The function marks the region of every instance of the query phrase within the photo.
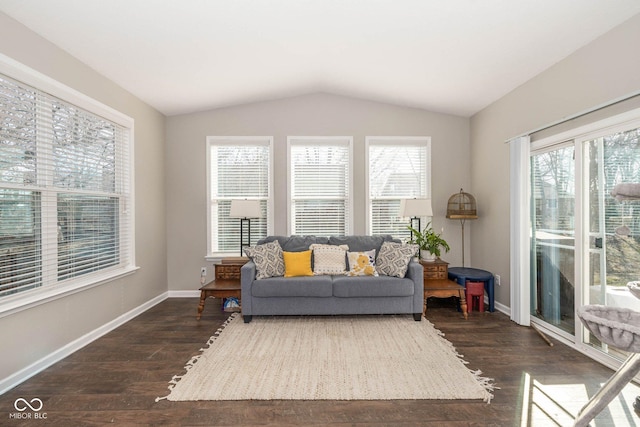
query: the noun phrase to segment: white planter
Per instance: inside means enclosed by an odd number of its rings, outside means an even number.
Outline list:
[[[433,254],[426,250],[420,250],[420,257],[422,260],[429,261],[435,261],[437,257]]]

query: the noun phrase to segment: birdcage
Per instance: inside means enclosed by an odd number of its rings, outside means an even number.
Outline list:
[[[459,193],[456,193],[451,196],[448,201],[446,217],[450,219],[477,219],[477,214],[476,201],[473,195],[465,192],[461,188]]]
[[[478,219],[475,197],[470,194],[465,192],[461,188],[459,193],[456,193],[451,196],[448,201],[446,217],[450,219],[460,220],[462,236],[461,235],[462,249],[462,266],[465,267],[465,253],[464,224],[467,219]]]

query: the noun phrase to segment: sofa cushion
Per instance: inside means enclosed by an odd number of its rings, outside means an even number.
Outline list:
[[[411,259],[416,253],[418,249],[418,245],[412,244],[404,244],[392,242],[384,242],[379,253],[377,260],[377,269],[380,274],[402,278],[406,275],[407,267]]]
[[[325,275],[344,274],[346,270],[345,252],[349,249],[347,245],[335,245],[313,244],[309,247],[313,252],[313,271],[315,275]]]
[[[349,270],[346,274],[350,276],[378,276],[375,266],[375,250],[374,249],[364,252],[347,252],[347,257],[349,265]]]
[[[274,241],[263,244],[260,244],[253,247],[248,247],[244,248],[245,253],[252,259],[256,266],[256,279],[264,279],[270,277],[283,276],[285,271],[284,266],[282,250],[278,241]]]
[[[368,276],[359,276],[355,277],[345,276],[335,276],[333,282],[333,295],[337,297],[342,297],[346,298],[353,297],[401,297],[414,295],[414,283],[411,279],[383,276],[376,277]]]
[[[333,289],[331,276],[309,276],[307,277],[299,277],[293,278],[275,277],[253,282],[251,289],[251,295],[255,297],[332,297]]]
[[[283,251],[283,254],[285,269],[284,277],[309,276],[314,275],[311,266],[311,258],[312,250],[306,250],[308,251],[292,252]]]
[[[329,244],[334,245],[348,245],[350,251],[357,252],[361,252],[368,251],[372,249],[376,250],[377,255],[384,241],[395,241],[391,235],[378,235],[370,236],[364,235],[362,236],[333,236],[329,237]]]

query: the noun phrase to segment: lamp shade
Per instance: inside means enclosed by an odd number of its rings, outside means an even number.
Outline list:
[[[433,216],[432,206],[431,203],[431,199],[423,198],[416,198],[412,199],[405,199],[401,200],[400,211],[400,217],[416,217]]]
[[[231,201],[229,217],[232,218],[262,218],[262,212],[259,200],[243,200],[235,199]]]

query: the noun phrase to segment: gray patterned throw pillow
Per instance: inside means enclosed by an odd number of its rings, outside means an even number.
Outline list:
[[[376,261],[376,268],[379,274],[398,277],[402,278],[405,277],[408,265],[411,259],[416,253],[418,249],[418,246],[414,244],[404,244],[392,242],[384,242],[382,245]]]
[[[249,256],[256,265],[256,279],[263,279],[271,277],[283,276],[285,271],[282,249],[278,241],[274,241],[252,247],[246,247],[244,250],[248,257]]]

